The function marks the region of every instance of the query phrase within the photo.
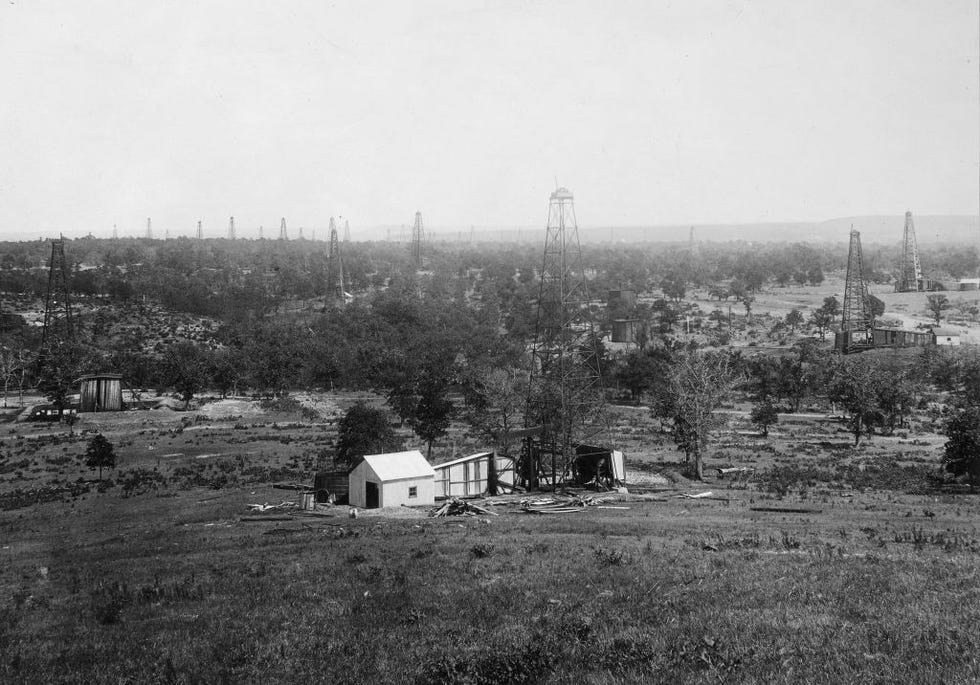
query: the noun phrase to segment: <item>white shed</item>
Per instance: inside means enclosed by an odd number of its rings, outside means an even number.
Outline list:
[[[935,344],[942,346],[957,346],[961,344],[961,333],[959,330],[947,328],[933,328],[932,332]]]
[[[372,455],[366,455],[360,463],[352,469],[349,475],[349,501],[352,506],[368,509],[372,508],[423,505],[434,505],[434,470],[418,450],[402,452]]]

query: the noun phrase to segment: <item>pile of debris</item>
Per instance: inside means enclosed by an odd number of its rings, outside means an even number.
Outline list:
[[[594,496],[582,496],[574,495],[554,496],[543,498],[522,500],[520,504],[522,509],[527,513],[544,514],[553,514],[572,513],[584,511],[586,507],[595,507],[605,509],[628,509],[628,507],[614,506],[607,506],[603,504],[611,498],[602,498]]]
[[[457,516],[470,516],[489,515],[495,516],[499,515],[485,508],[464,500],[452,498],[441,505],[430,511],[429,516],[434,517]]]

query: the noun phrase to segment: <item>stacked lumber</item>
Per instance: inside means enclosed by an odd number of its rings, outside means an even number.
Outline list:
[[[434,517],[457,516],[471,516],[488,515],[497,516],[497,514],[473,503],[455,498],[451,498],[440,506],[430,511],[429,516]]]

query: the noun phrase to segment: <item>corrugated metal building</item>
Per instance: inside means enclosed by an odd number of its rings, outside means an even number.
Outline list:
[[[479,495],[487,493],[492,494],[512,491],[515,478],[515,466],[513,458],[496,455],[492,452],[481,452],[432,466],[435,472],[435,498],[462,497]]]
[[[353,468],[349,475],[349,503],[354,506],[368,509],[373,508],[425,505],[434,505],[434,483],[435,471],[418,450],[364,456],[362,461]]]
[[[77,380],[80,384],[79,399],[79,412],[94,412],[121,411],[123,407],[121,383],[122,375],[105,373],[85,375]]]

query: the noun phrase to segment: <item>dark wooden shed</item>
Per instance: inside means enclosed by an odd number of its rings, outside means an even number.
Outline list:
[[[92,412],[121,411],[123,408],[121,382],[122,376],[118,374],[103,373],[83,376],[77,380],[80,384],[79,399],[79,412]]]

